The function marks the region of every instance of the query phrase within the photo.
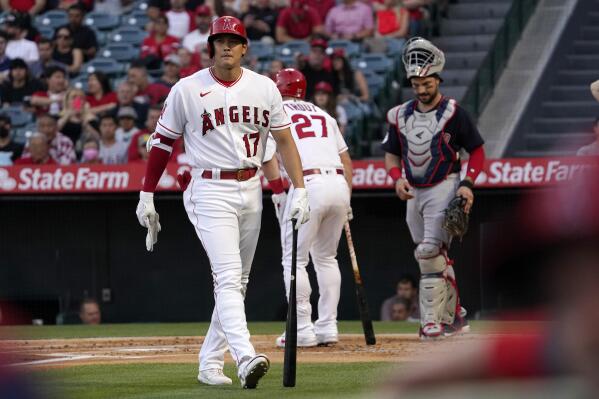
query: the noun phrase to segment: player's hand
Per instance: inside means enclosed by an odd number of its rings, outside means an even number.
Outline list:
[[[459,187],[456,193],[456,197],[457,196],[465,197],[466,201],[464,205],[464,210],[466,214],[469,214],[473,204],[474,198],[474,197],[473,193],[471,189],[465,186],[461,186],[463,187]]]
[[[182,191],[185,191],[189,184],[192,178],[190,173],[188,169],[177,175],[177,181]]]
[[[296,219],[297,221],[295,228],[298,229],[300,225],[305,223],[309,221],[310,217],[310,212],[307,191],[303,188],[295,188],[293,191],[293,195],[289,215],[289,219]]]
[[[396,193],[400,199],[405,201],[413,198],[413,195],[409,192],[412,188],[411,186],[406,179],[401,178],[396,181],[395,185],[395,189]]]
[[[155,209],[153,201],[153,193],[141,191],[140,194],[140,199],[136,210],[136,214],[139,222],[142,226],[148,229],[146,240],[146,247],[147,251],[153,251],[153,246],[157,243],[158,233],[162,230],[159,221],[159,216]]]
[[[282,193],[276,194],[273,193],[271,197],[274,207],[276,214],[276,216],[280,224],[283,222],[283,217],[285,206],[287,199],[287,193],[283,191]]]
[[[354,217],[353,215],[353,211],[351,207],[352,206],[349,206],[347,212],[347,221],[352,221]]]

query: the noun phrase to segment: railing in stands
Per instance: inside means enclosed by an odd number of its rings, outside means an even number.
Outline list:
[[[498,32],[491,48],[477,72],[466,93],[461,104],[469,111],[473,118],[477,119],[491,96],[494,88],[503,71],[512,52],[536,7],[538,0],[513,0],[512,6],[505,17],[504,23]]]

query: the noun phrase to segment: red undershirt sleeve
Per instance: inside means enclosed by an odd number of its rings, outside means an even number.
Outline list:
[[[171,153],[165,149],[153,146],[150,151],[146,169],[143,187],[143,192],[154,192],[162,174],[169,160]],[[171,148],[176,139],[168,138],[156,132],[154,140],[160,140],[160,144]]]
[[[482,145],[473,150],[470,155],[467,167],[467,171],[466,176],[471,178],[473,182],[474,182],[481,171],[484,165],[485,157],[485,153]]]

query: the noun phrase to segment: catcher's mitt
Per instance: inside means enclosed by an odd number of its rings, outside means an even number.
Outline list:
[[[461,196],[457,196],[451,200],[448,206],[444,211],[445,215],[443,223],[443,228],[452,236],[459,236],[461,240],[468,230],[469,215],[464,212],[464,206],[467,199]]]

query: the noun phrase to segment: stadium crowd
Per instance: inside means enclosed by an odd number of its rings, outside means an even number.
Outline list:
[[[250,54],[244,60],[245,66],[271,77],[284,67],[297,67],[307,76],[308,98],[337,118],[343,131],[349,123],[344,105],[352,105],[368,116],[377,110],[365,72],[351,63],[352,49],[384,53],[389,39],[403,39],[422,30],[428,5],[434,0],[320,0],[137,0],[0,0],[0,102],[0,165],[21,164],[59,164],[90,163],[113,164],[144,161],[147,157],[145,144],[155,127],[163,102],[172,86],[180,79],[212,64],[206,47],[211,20],[221,15],[235,15],[245,23],[250,41]],[[273,57],[260,57],[260,51],[265,49],[273,51]],[[179,143],[174,159],[183,151],[183,144]],[[330,48],[331,40],[343,45]],[[287,44],[279,55],[274,52]]]

